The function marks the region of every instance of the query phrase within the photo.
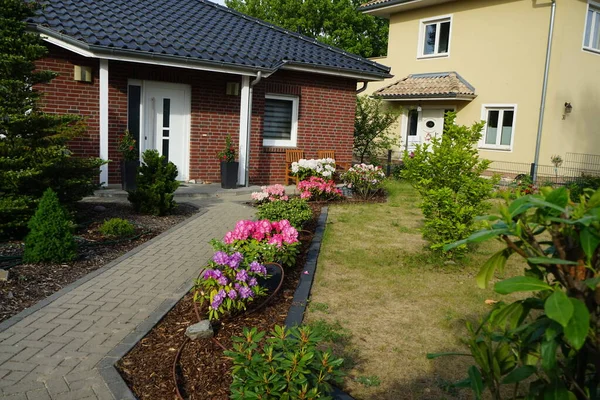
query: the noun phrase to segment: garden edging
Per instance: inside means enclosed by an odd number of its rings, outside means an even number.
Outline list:
[[[132,332],[125,337],[110,353],[99,362],[98,367],[99,372],[115,399],[137,400],[135,396],[117,370],[116,365],[143,337],[147,335],[178,302],[191,290],[193,283],[191,282],[180,287],[177,294],[171,298],[166,300],[143,322]],[[317,223],[317,227],[309,248],[305,265],[295,292],[293,300],[284,325],[288,327],[302,323],[314,277],[328,213],[328,207],[323,207]],[[355,400],[351,397],[335,387],[332,395],[334,400]]]

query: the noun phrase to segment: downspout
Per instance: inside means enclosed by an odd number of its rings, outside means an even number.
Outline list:
[[[364,80],[363,85],[360,89],[356,90],[356,94],[359,94],[363,92],[367,89],[368,83],[368,81],[365,81]]]
[[[258,71],[255,79],[250,82],[249,88],[248,111],[247,129],[246,142],[245,173],[245,186],[248,187],[249,185],[249,181],[250,149],[250,138],[251,132],[252,112],[253,87],[261,81],[262,77],[262,72]]]
[[[548,37],[543,85],[542,92],[537,135],[534,160],[532,168],[532,178],[535,183],[537,181],[537,177],[539,158],[541,143],[546,99],[550,64],[555,20],[556,0],[552,0],[550,22]]]

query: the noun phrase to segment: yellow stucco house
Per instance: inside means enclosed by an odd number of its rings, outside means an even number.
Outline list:
[[[600,145],[600,2],[587,0],[373,0],[360,7],[361,12],[386,18],[390,21],[388,55],[375,60],[391,67],[394,78],[369,84],[366,93],[380,96],[393,107],[402,107],[402,113],[398,129],[403,149],[411,149],[418,143],[423,143],[442,133],[443,117],[445,110],[457,110],[457,123],[468,124],[480,120],[486,121],[483,138],[479,144],[480,155],[493,161],[497,169],[528,171],[531,164],[537,160],[537,165],[551,165],[550,157],[560,155],[565,162],[561,168],[576,168],[590,171],[600,168]]]

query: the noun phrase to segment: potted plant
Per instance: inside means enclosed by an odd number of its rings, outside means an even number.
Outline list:
[[[129,131],[125,130],[124,134],[120,137],[117,149],[121,154],[122,158],[120,166],[121,168],[121,177],[122,189],[129,191],[132,191],[136,189],[136,177],[139,164],[139,156],[136,141]]]
[[[225,148],[217,154],[220,161],[221,181],[221,187],[227,189],[237,188],[237,181],[239,162],[235,162],[235,149],[231,141],[231,137],[229,134],[226,138]]]

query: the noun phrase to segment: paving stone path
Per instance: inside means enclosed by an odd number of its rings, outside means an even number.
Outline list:
[[[84,278],[53,300],[16,323],[11,318],[0,325],[0,396],[9,400],[24,399],[30,400],[53,399],[58,400],[115,399],[97,369],[99,361],[116,350],[122,340],[144,322],[165,300],[180,298],[201,266],[214,254],[208,242],[211,238],[222,237],[227,230],[232,229],[237,220],[252,217],[253,209],[241,203],[239,197],[237,202],[220,199],[198,201],[202,213],[185,222],[112,263],[91,278]]]

